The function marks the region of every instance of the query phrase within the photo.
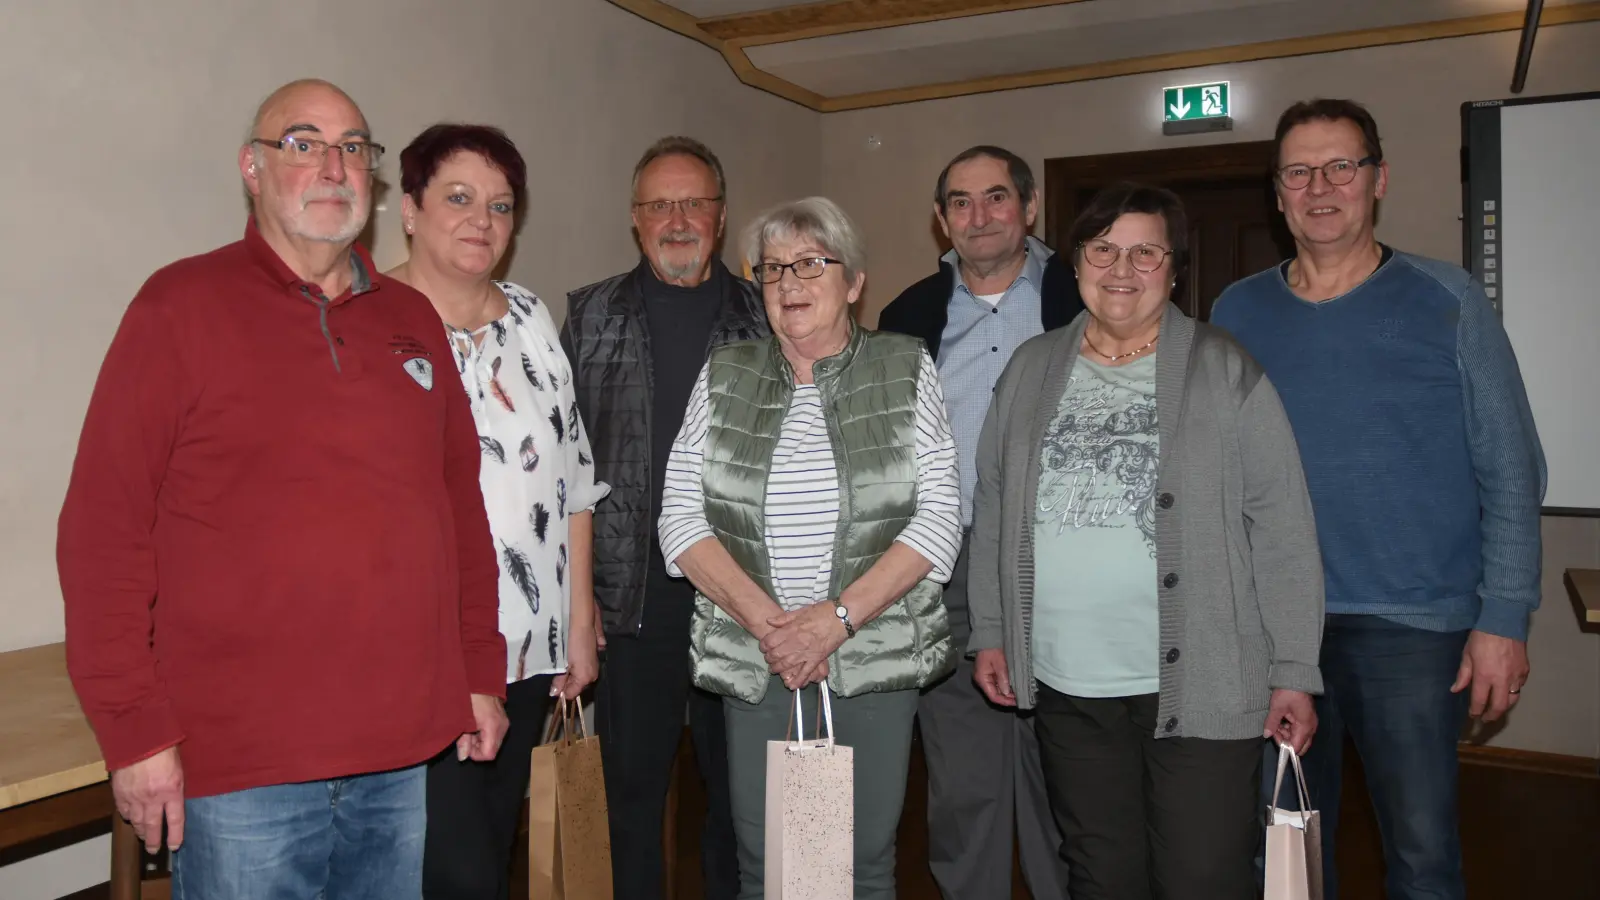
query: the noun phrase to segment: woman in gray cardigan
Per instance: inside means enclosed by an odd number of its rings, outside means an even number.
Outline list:
[[[1294,438],[1278,397],[1258,364],[1224,332],[1188,318],[1169,299],[1186,259],[1188,227],[1180,200],[1164,189],[1118,184],[1096,196],[1069,232],[1075,271],[1087,310],[1068,325],[1032,339],[1017,350],[1000,381],[980,438],[969,588],[976,681],[993,703],[1035,710],[1047,790],[1063,834],[1073,900],[1236,900],[1255,896],[1253,861],[1261,835],[1260,776],[1264,736],[1305,751],[1317,726],[1310,695],[1322,691],[1318,663],[1323,615],[1323,579],[1312,514]]]

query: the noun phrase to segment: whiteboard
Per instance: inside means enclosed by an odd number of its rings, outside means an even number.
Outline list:
[[[1465,247],[1468,266],[1498,308],[1521,369],[1550,474],[1545,501],[1546,514],[1600,515],[1600,93],[1465,104],[1463,110],[1465,157]]]

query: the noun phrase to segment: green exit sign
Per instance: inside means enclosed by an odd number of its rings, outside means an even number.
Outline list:
[[[1224,117],[1229,116],[1229,82],[1214,83],[1164,88],[1164,120],[1169,121],[1181,121],[1195,119]]]
[[[1230,85],[1226,81],[1167,87],[1163,89],[1163,131],[1167,134],[1182,134],[1231,129],[1230,98]]]

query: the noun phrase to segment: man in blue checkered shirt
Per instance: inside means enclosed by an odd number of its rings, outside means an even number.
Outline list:
[[[997,381],[1015,349],[1030,337],[1067,324],[1083,309],[1070,263],[1029,233],[1037,217],[1040,198],[1031,169],[1023,159],[1000,147],[976,146],[961,153],[939,174],[933,211],[954,248],[941,258],[939,272],[909,287],[880,314],[879,329],[922,337],[939,370],[958,454],[963,523],[970,531],[978,439]],[[1010,896],[1014,831],[1019,840],[1023,875],[1035,897],[1066,898],[1067,876],[1059,854],[1061,837],[1049,810],[1031,719],[989,704],[972,680],[973,665],[964,652],[954,675],[923,692],[917,713],[929,775],[929,865],[945,900],[991,900]],[[970,635],[966,589],[967,548],[965,544],[944,595],[954,639],[963,650]]]

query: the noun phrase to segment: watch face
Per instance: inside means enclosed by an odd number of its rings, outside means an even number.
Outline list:
[[[840,606],[836,608],[836,616],[842,619],[847,618],[847,611],[844,607]]]

